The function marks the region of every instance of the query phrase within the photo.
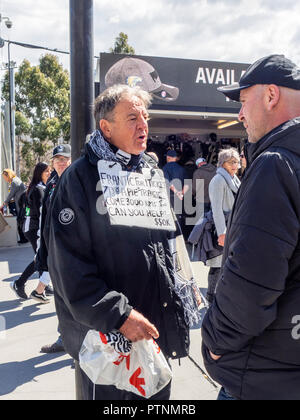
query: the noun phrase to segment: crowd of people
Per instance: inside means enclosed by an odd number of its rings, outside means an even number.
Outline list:
[[[298,313],[300,300],[299,265],[300,199],[299,193],[300,149],[298,136],[300,128],[300,69],[283,55],[270,55],[259,60],[249,67],[238,83],[218,89],[231,99],[242,103],[239,118],[248,133],[248,141],[241,154],[234,148],[218,150],[216,166],[199,156],[191,166],[188,175],[176,151],[171,149],[166,154],[166,163],[161,172],[156,154],[146,152],[148,135],[148,109],[152,97],[140,88],[116,85],[107,89],[95,99],[94,110],[96,129],[85,146],[83,155],[71,165],[69,145],[60,145],[54,149],[52,161],[54,172],[50,177],[49,164],[38,164],[26,193],[27,206],[24,232],[37,256],[12,287],[18,297],[28,298],[23,287],[34,269],[39,271],[41,283],[31,296],[42,303],[48,299],[45,293],[47,283],[41,278],[47,272],[52,281],[58,321],[59,347],[51,345],[52,351],[62,348],[75,359],[76,385],[79,399],[133,400],[144,398],[117,386],[113,379],[105,385],[95,384],[78,362],[81,346],[89,330],[100,331],[102,336],[118,331],[131,343],[155,339],[166,360],[182,358],[189,354],[189,333],[191,315],[199,310],[199,295],[191,278],[177,276],[183,266],[188,273],[189,258],[181,238],[197,247],[196,258],[209,266],[207,295],[208,307],[202,326],[202,353],[207,373],[222,386],[218,400],[281,399],[299,399],[300,367],[300,340],[293,334],[294,318]],[[21,181],[5,169],[2,176],[13,186],[3,205],[7,205],[19,187],[24,193]],[[165,400],[170,398],[171,380],[150,399]],[[140,194],[145,194],[155,211],[144,211]],[[135,214],[130,206],[129,191],[140,206]],[[166,184],[169,200],[164,200],[164,193],[160,186]],[[134,190],[128,188],[129,183],[140,187]],[[187,219],[195,220],[190,227]]]

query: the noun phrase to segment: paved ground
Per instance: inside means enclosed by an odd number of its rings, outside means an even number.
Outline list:
[[[53,299],[50,304],[40,305],[30,299],[26,301],[20,301],[10,289],[9,283],[18,277],[34,255],[31,247],[24,245],[17,248],[0,248],[0,371],[0,400],[75,400],[74,371],[71,367],[72,361],[69,355],[62,353],[50,355],[40,353],[41,346],[55,341],[57,337],[57,321]],[[171,399],[176,400],[215,400],[218,392],[203,376],[190,360],[186,358],[181,360],[181,367],[177,361],[172,363],[174,376]],[[201,343],[200,328],[191,331],[191,349],[190,353],[193,359],[204,369],[200,351]],[[194,272],[199,286],[204,289],[207,285],[207,269],[202,263],[193,263]],[[36,286],[38,277],[33,277],[26,285],[28,295]]]

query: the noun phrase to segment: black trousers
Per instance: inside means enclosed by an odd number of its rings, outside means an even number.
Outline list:
[[[36,270],[35,267],[35,261],[32,261],[25,269],[20,277],[16,282],[16,286],[20,287],[24,286],[29,278],[34,274]],[[37,247],[37,241],[38,239],[37,230],[31,230],[25,233],[26,240],[30,241],[30,242],[34,251],[34,253],[36,253]]]
[[[75,371],[76,393],[76,400],[128,400],[126,401],[134,400],[143,400],[147,401],[148,400],[133,393],[117,389],[115,386],[101,385],[94,385],[80,367],[79,362],[75,360]],[[150,398],[149,400],[169,400],[171,392],[171,380],[168,385],[159,392]]]
[[[208,287],[206,295],[206,298],[210,305],[211,304],[212,304],[215,292],[216,292],[216,290],[218,282],[221,272],[221,268],[215,268],[211,267],[209,271],[208,278]]]

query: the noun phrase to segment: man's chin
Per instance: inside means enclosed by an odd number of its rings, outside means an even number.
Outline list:
[[[133,152],[131,154],[135,155],[139,155],[146,151],[147,147],[147,145],[142,145],[140,146],[135,148]]]

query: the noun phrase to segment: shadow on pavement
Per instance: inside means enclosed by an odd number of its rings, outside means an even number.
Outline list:
[[[18,279],[19,279],[20,275],[18,273],[17,275],[5,278],[4,277],[1,281],[5,282],[9,282],[9,283],[14,281]],[[39,277],[38,272],[36,272],[27,280],[26,285],[28,284],[28,281],[35,280],[37,280]]]
[[[32,247],[27,245],[16,248],[6,248],[0,249],[0,263],[4,262],[8,264],[8,273],[22,273],[28,264],[33,260],[34,254]]]
[[[37,366],[43,363],[48,362],[56,358],[62,356],[61,353],[51,355],[47,354],[39,356],[20,362],[11,362],[0,364],[0,396],[2,396],[10,393],[20,386],[31,381],[35,381],[38,376],[61,369],[72,364],[72,359],[57,361],[58,362],[48,363],[43,366]]]
[[[21,324],[38,321],[38,320],[48,318],[54,316],[56,316],[56,312],[49,313],[37,315],[32,315],[40,310],[39,303],[36,303],[32,305],[22,307],[22,304],[20,300],[16,299],[17,300],[0,302],[0,313],[1,317],[4,317],[5,321],[6,329],[8,330],[13,328]],[[13,309],[21,308],[18,310],[13,310]]]

